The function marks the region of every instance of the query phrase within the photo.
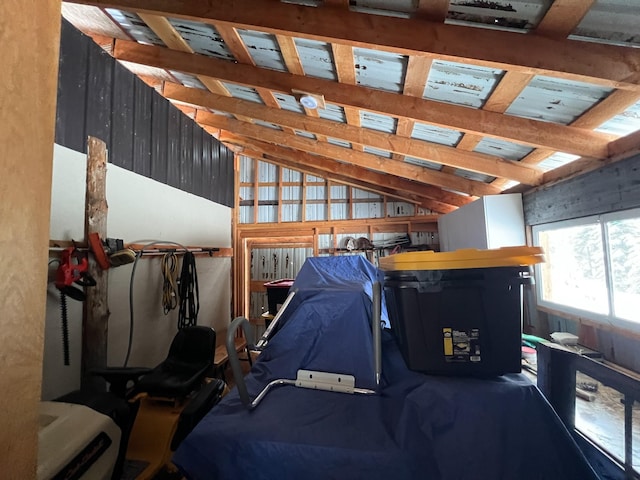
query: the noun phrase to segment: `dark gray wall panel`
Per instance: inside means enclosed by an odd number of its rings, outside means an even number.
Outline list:
[[[220,174],[221,170],[221,166],[220,145],[215,143],[212,147],[212,160],[211,175],[212,179],[211,198],[214,201],[219,203],[218,197],[219,195],[221,181],[219,180],[222,178]]]
[[[202,196],[202,168],[203,146],[203,130],[199,128],[194,128],[193,132],[192,149],[192,191],[195,195]]]
[[[133,171],[133,149],[135,113],[135,103],[134,82],[135,78],[130,72],[120,65],[116,65],[114,72],[113,107],[112,114],[111,145],[110,143],[109,154],[110,162],[116,165]]]
[[[220,149],[221,165],[220,177],[222,180],[218,185],[219,190],[218,203],[228,204],[225,202],[231,202],[233,205],[233,193],[234,185],[233,180],[228,180],[229,178],[233,179],[234,173],[234,153],[222,145]]]
[[[86,136],[93,136],[97,138],[109,140],[111,128],[112,99],[114,61],[106,52],[100,50],[99,54],[91,54],[88,58],[88,68],[87,91],[91,93],[86,97]]]
[[[233,154],[186,116],[107,54],[89,38],[80,33],[70,24],[63,19],[61,36],[56,134],[57,143],[77,151],[86,152],[86,136],[91,135],[106,141],[109,152],[109,161],[116,165],[230,207],[234,206]],[[231,168],[226,164],[231,157]]]
[[[640,207],[640,154],[630,158],[547,188],[523,195],[524,212],[526,225],[534,225]]]
[[[151,133],[152,144],[151,153],[151,177],[157,181],[167,184],[168,160],[168,130],[169,104],[165,99],[155,92],[153,92],[152,99],[152,110]]]
[[[138,79],[135,79],[134,86],[135,109],[134,122],[133,157],[133,171],[138,174],[150,177],[151,173],[152,133],[151,134],[152,120],[152,102],[153,90],[148,87],[145,83]]]
[[[167,184],[176,188],[180,188],[179,181],[179,160],[180,150],[181,116],[182,118],[181,112],[169,105],[168,120],[167,139],[168,143],[167,148],[167,157],[168,161],[167,170]]]
[[[75,35],[66,34],[69,28],[67,26],[61,37],[59,67],[55,142],[77,151],[86,152],[85,118],[87,89],[87,68],[89,49],[88,41],[78,41]]]
[[[190,187],[192,182],[193,154],[192,145],[193,129],[194,123],[187,117],[181,114],[180,146],[179,157],[179,178],[178,187],[183,190],[185,190]]]
[[[203,145],[202,168],[201,172],[202,174],[202,179],[201,183],[202,195],[205,198],[212,199],[212,184],[214,180],[211,174],[212,159],[213,137],[205,134],[203,137]]]

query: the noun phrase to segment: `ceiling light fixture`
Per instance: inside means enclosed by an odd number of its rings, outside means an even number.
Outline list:
[[[311,110],[315,110],[319,108],[323,109],[326,108],[324,97],[322,94],[312,93],[295,89],[292,89],[292,94],[301,105],[305,108]]]
[[[313,96],[309,95],[302,95],[299,100],[300,103],[303,107],[314,110],[318,108],[318,106],[319,106],[317,101]]]

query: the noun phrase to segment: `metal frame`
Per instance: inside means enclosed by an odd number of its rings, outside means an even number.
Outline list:
[[[230,363],[238,391],[240,399],[244,406],[251,410],[255,409],[262,400],[273,387],[284,385],[293,385],[297,387],[345,393],[376,394],[375,390],[359,388],[355,387],[355,378],[350,375],[304,370],[298,370],[296,380],[286,379],[276,379],[267,384],[254,400],[250,399],[235,346],[236,329],[242,327],[245,337],[250,339],[250,323],[245,317],[236,317],[231,323],[227,331],[226,344]],[[377,388],[380,384],[381,374],[381,331],[382,325],[381,316],[382,294],[380,282],[374,282],[372,292],[372,317],[371,321],[375,377]],[[286,300],[257,344],[253,351],[259,351],[266,347],[275,327],[297,292],[296,288],[289,293]]]
[[[629,480],[636,480],[640,478],[640,472],[633,470],[632,441],[632,410],[634,402],[640,399],[640,381],[633,378],[606,365],[568,350],[561,346],[549,343],[541,343],[538,349],[538,357],[537,384],[563,422],[571,431],[575,431],[576,374],[579,371],[616,390],[624,395],[624,438],[625,458],[622,460],[607,452],[606,454],[616,460],[625,473],[625,478]],[[605,451],[591,439],[581,434],[598,448]]]

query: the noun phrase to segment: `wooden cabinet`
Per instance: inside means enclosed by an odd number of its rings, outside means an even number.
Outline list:
[[[439,217],[438,224],[441,251],[449,251],[467,248],[486,249],[507,246],[518,246],[526,244],[522,201],[522,194],[504,194],[498,195],[485,196],[450,213]]]

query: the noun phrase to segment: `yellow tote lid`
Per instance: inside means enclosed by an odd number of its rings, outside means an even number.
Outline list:
[[[543,249],[538,247],[517,246],[519,247],[504,247],[496,249],[481,250],[477,249],[465,249],[439,253],[432,251],[410,252],[398,254],[380,258],[379,262],[381,270],[437,270],[479,268],[504,267],[530,265],[544,262]]]

